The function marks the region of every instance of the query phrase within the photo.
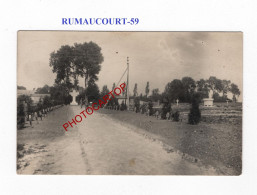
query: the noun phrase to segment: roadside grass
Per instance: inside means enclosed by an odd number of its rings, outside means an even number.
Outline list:
[[[67,115],[69,107],[68,106],[64,106],[60,108],[49,113],[48,114],[42,121],[40,120],[38,121],[38,125],[36,121],[33,121],[32,126],[27,125],[25,128],[17,130],[17,142],[18,146],[23,143],[35,142],[39,140],[49,139],[54,139],[59,136],[61,136],[65,134],[65,132],[62,127],[63,123],[70,119]],[[58,117],[58,120],[54,120],[57,119]]]
[[[182,122],[175,122],[163,120],[158,120],[154,117],[141,114],[129,111],[120,111],[101,109],[101,114],[106,114],[116,120],[142,129],[146,132],[157,135],[160,140],[183,153],[188,154],[196,158],[199,158],[204,164],[213,166],[218,169],[219,169],[221,165],[234,170],[236,175],[241,174],[242,166],[242,162],[241,158],[242,154],[242,115],[236,115],[236,122],[221,121],[201,122],[197,125],[189,125],[186,120],[182,120]],[[213,108],[218,112],[225,107],[223,106]],[[213,113],[213,109],[209,109]],[[231,112],[230,108],[227,112]],[[241,109],[235,108],[239,110]]]

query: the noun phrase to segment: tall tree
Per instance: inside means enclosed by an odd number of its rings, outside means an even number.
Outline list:
[[[133,93],[134,97],[137,97],[138,95],[137,88],[137,84],[136,82],[134,88]]]
[[[146,97],[147,97],[150,91],[149,86],[149,82],[148,80],[146,86],[145,91]]]
[[[231,89],[230,90],[233,95],[233,99],[236,103],[237,98],[236,100],[236,96],[238,96],[239,98],[240,92],[240,91],[237,85],[233,83],[231,85]]]
[[[115,88],[115,83],[113,83],[112,90],[112,92]]]
[[[36,92],[34,93],[39,94],[49,94],[50,92],[50,86],[46,85],[45,85],[41,88],[37,88]]]
[[[183,77],[182,80],[183,87],[185,91],[185,101],[190,102],[196,87],[196,83],[195,83],[194,79],[193,79],[190,77]]]
[[[74,59],[74,48],[68,45],[64,45],[57,51],[55,53],[55,51],[50,54],[50,67],[52,67],[52,71],[57,74],[56,76],[55,83],[58,84],[64,84],[65,86],[68,90],[69,91],[74,87],[71,81],[71,77],[74,77],[75,71],[74,73],[75,67],[73,63]]]
[[[17,86],[17,89],[20,90],[26,90],[26,87],[22,86]]]
[[[50,56],[50,66],[52,67],[52,71],[57,74],[55,82],[58,84],[65,84],[69,91],[72,89],[78,89],[78,78],[79,76],[85,79],[85,89],[87,89],[89,82],[93,82],[98,79],[97,75],[98,75],[101,68],[101,64],[103,61],[103,56],[101,52],[101,48],[97,44],[93,42],[86,42],[82,44],[75,43],[72,47],[68,45],[63,46],[56,52],[52,52]],[[73,78],[74,82],[72,83],[70,78]],[[85,98],[85,99],[87,103],[87,98]]]
[[[124,98],[127,94],[127,85],[125,81],[122,83],[125,83],[125,88],[123,92],[122,90],[122,96],[124,96]]]
[[[207,81],[209,89],[213,91],[213,93],[218,93],[222,91],[222,82],[221,80],[216,78],[217,77],[211,76]]]
[[[227,96],[228,91],[229,92],[231,85],[231,81],[229,80],[222,80],[222,87],[223,97]]]
[[[157,88],[153,89],[152,92],[151,98],[153,101],[157,101],[162,99],[161,96],[161,94],[159,94],[159,89]]]
[[[199,123],[201,118],[201,112],[199,108],[200,99],[200,95],[199,93],[195,93],[194,95],[193,93],[192,100],[192,105],[190,111],[190,113],[188,115],[188,120],[189,124],[195,125]]]
[[[178,79],[174,79],[174,80],[166,85],[164,93],[164,96],[167,97],[170,102],[174,102],[177,98],[178,99],[183,102],[185,101],[184,88],[183,83]]]
[[[101,92],[101,97],[102,97],[110,92],[107,86],[108,85],[104,85]]]
[[[98,75],[101,69],[101,64],[104,60],[103,56],[101,52],[101,48],[95,43],[91,41],[91,42],[88,43],[86,42],[82,44],[75,43],[74,50],[74,58],[75,70],[75,74],[81,76],[85,81],[85,89],[87,89],[89,80],[94,81],[98,80]]]
[[[208,98],[208,95],[209,91],[207,81],[203,79],[200,79],[200,80],[196,82],[197,87],[197,91],[198,91],[202,99],[203,98]]]
[[[110,106],[112,106],[113,109],[113,106],[118,105],[118,100],[115,96],[115,93],[113,93],[114,97],[110,97],[110,102],[109,100],[107,105]],[[113,92],[116,86],[115,83],[113,83],[112,90]]]
[[[89,81],[88,86],[85,92],[86,93],[86,97],[88,97],[88,101],[91,102],[92,100],[92,102],[96,101],[100,98],[100,94],[98,85],[94,82],[90,82]]]

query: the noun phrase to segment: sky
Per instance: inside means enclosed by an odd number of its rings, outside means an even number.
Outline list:
[[[150,83],[150,90],[158,88],[162,93],[166,84],[174,79],[181,79],[186,76],[192,77],[194,80],[207,79],[211,76],[215,76],[220,79],[232,80],[231,82],[237,84],[241,92],[239,101],[242,101],[243,85],[243,34],[240,32],[94,32],[72,31],[18,31],[18,50],[17,83],[30,89],[41,87],[45,85],[53,85],[56,76],[52,71],[49,62],[50,53],[57,50],[63,45],[74,45],[74,43],[82,43],[92,41],[98,44],[102,49],[102,53],[104,57],[104,61],[101,65],[101,69],[97,83],[100,89],[106,84],[110,90],[113,83],[117,83],[125,70],[127,65],[127,57],[129,57],[130,93],[132,94],[135,83],[138,83],[138,93],[144,93],[147,81]],[[80,86],[84,85],[83,79],[80,79]],[[125,77],[121,81],[126,81]]]

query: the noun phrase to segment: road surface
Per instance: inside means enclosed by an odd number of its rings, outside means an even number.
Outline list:
[[[24,162],[28,162],[28,165],[23,167],[18,173],[23,174],[70,174],[74,175],[78,174],[104,175],[191,175],[218,175],[214,168],[204,166],[199,163],[191,162],[183,158],[181,154],[174,151],[167,151],[160,141],[150,139],[136,132],[131,128],[113,120],[106,114],[102,114],[99,112],[94,112],[75,127],[69,128],[65,135],[52,140],[38,149],[36,153],[29,155],[23,157]],[[78,106],[68,106],[67,113],[71,120],[76,115],[83,110]],[[53,115],[45,120],[58,120],[58,114]],[[68,121],[59,121],[61,125]],[[62,113],[62,108],[56,112]],[[50,127],[53,131],[55,127]],[[41,146],[39,142],[37,146]]]

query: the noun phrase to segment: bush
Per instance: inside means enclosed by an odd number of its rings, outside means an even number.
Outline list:
[[[32,112],[32,101],[30,97],[26,95],[22,95],[17,98],[17,128],[20,129],[24,127],[26,118],[26,112],[28,113]],[[25,102],[27,106],[25,109]]]
[[[188,120],[189,124],[190,124],[194,125],[199,123],[201,118],[201,113],[199,108],[200,96],[198,93],[196,95],[195,93],[192,100],[192,104],[189,115],[187,116],[189,116]]]
[[[172,113],[173,120],[178,122],[179,121],[179,117],[180,115],[179,111],[176,111],[173,115]]]
[[[140,106],[140,110],[141,114],[144,114],[147,110],[147,104],[144,104]],[[141,111],[142,111],[142,112],[141,113]]]
[[[138,98],[136,98],[135,101],[135,105],[136,113],[140,112],[140,102]]]
[[[120,110],[123,111],[127,109],[127,107],[124,103],[123,101],[120,107]]]
[[[163,107],[162,109],[161,116],[162,119],[166,119],[166,116],[167,112],[170,112],[171,106],[168,102],[166,102]]]
[[[150,116],[152,116],[154,113],[153,107],[153,103],[151,101],[148,103],[149,115]]]

